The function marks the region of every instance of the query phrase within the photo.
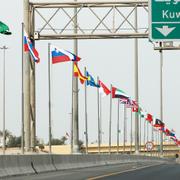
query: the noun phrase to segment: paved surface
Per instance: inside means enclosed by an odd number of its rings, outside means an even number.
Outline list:
[[[129,164],[121,164],[117,165],[105,166],[89,168],[62,171],[46,173],[35,175],[22,176],[18,177],[8,178],[4,178],[7,180],[94,180],[98,179],[109,180],[159,180],[180,180],[180,165],[175,163],[163,164],[141,163],[133,163]]]

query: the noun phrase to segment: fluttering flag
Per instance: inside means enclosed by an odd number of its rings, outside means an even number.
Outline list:
[[[153,126],[157,128],[161,128],[165,126],[165,125],[161,120],[157,119],[155,119],[155,124]]]
[[[152,115],[148,113],[146,116],[146,120],[150,123],[152,123],[153,119],[153,116]]]
[[[2,34],[9,35],[13,34],[9,31],[9,27],[7,25],[0,21],[0,33]]]
[[[77,64],[78,63],[74,63],[74,69],[73,67],[74,71],[74,77],[78,77],[81,83],[81,84],[85,84],[84,83],[88,78],[82,75],[82,74]]]
[[[100,85],[100,89],[99,90],[100,94],[102,94],[102,97],[109,95],[111,92],[105,84],[100,80],[99,80],[98,84]]]
[[[32,42],[29,38],[26,32],[24,30],[24,50],[25,52],[29,52],[30,53],[32,58],[33,58],[34,62],[39,63],[40,61],[39,54],[37,50],[35,48]]]
[[[70,137],[70,136],[68,132],[66,132],[65,136],[68,140]]]
[[[95,82],[94,78],[90,75],[88,71],[86,71],[86,75],[85,75],[87,78],[86,84],[89,86],[91,86],[99,88],[101,86]]]
[[[134,100],[132,100],[132,112],[138,112],[139,108],[138,103]]]
[[[75,61],[80,61],[81,58],[66,50],[58,48],[58,47],[51,45],[50,50],[51,48],[52,63],[52,64],[64,62]]]
[[[111,91],[112,95],[112,98],[120,98],[120,100],[125,101],[126,101],[130,98],[129,97],[125,92],[121,90],[116,88],[117,87],[112,87],[112,93]]]

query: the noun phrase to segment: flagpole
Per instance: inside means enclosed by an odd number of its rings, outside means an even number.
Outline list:
[[[117,109],[118,107],[117,112],[117,155],[119,152],[119,115],[120,101],[118,97],[118,102]]]
[[[149,123],[147,121],[147,143],[149,140]]]
[[[71,154],[73,154],[73,126],[74,128],[73,123],[73,103],[74,105],[73,100],[74,99],[73,96],[74,95],[73,88],[74,74],[74,61],[72,64],[72,90],[71,88],[72,92],[72,103],[71,112],[72,110],[71,115]]]
[[[21,129],[21,153],[24,154],[24,82],[23,84],[24,78],[24,23],[22,23],[22,90],[21,88],[22,92],[22,106],[21,104],[22,108],[21,106],[22,110]]]
[[[131,128],[130,132],[131,130],[130,139],[131,137],[130,142],[130,150],[132,154],[132,107],[131,109]]]
[[[152,142],[154,142],[154,134],[153,123],[152,125],[152,136],[151,134],[152,138]]]
[[[51,127],[52,129],[51,120],[51,70],[50,65],[51,67],[50,52],[50,45],[52,44],[48,43],[48,73],[49,87],[49,151],[50,155],[52,152],[51,142],[52,138],[52,130]]]
[[[5,98],[6,94],[6,90],[4,89],[6,89],[5,84],[6,86],[5,82],[6,72],[5,55],[5,50],[6,50],[9,48],[4,45],[3,47],[0,47],[1,50],[2,48],[3,52],[3,113],[2,111],[3,117],[3,145],[2,147],[3,151],[3,155],[5,154],[6,146],[6,133],[5,126],[6,120],[5,122],[6,116],[5,109],[6,105]]]
[[[123,139],[124,137],[123,144],[123,152],[125,153],[126,139],[126,108],[124,103],[124,133],[123,137],[124,135]]]
[[[102,95],[103,94],[99,93],[99,109],[100,113],[99,111],[100,126],[100,146],[102,143]],[[97,83],[99,84],[99,80]],[[99,88],[98,87],[98,89],[99,89]]]
[[[139,134],[139,152],[141,152],[141,135],[142,135],[141,131],[142,121],[141,123],[142,118],[141,117],[141,113],[139,116],[139,131],[140,129]]]
[[[111,125],[112,121],[111,123],[112,119],[112,85],[111,83],[111,87],[110,100],[110,110],[109,123],[109,153],[111,153]]]
[[[99,88],[97,88],[97,100],[98,114],[97,112],[98,116],[98,153],[100,153],[100,120],[99,113],[100,115],[99,108]],[[99,81],[99,77],[97,77],[97,84]]]
[[[144,120],[144,147],[145,145],[146,141],[145,143],[146,133],[146,120]]]
[[[84,88],[85,86],[85,130],[86,144],[86,154],[88,154],[88,127],[87,112],[87,84],[85,81],[84,85],[85,84]],[[86,66],[84,69],[84,74],[86,77]]]

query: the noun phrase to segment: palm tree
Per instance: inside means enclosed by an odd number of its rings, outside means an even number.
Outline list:
[[[6,145],[6,140],[10,138],[12,135],[10,131],[6,130],[5,131],[5,147]],[[0,137],[3,137],[3,131],[0,131]]]

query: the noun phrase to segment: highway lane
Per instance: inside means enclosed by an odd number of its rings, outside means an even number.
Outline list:
[[[92,177],[87,180],[171,180],[169,179],[176,180],[180,180],[180,164],[175,164],[175,163],[173,164],[165,164],[157,166],[151,167],[149,167],[133,171],[123,172],[109,173],[111,174],[105,174],[101,176]]]
[[[35,175],[21,176],[17,177],[5,178],[7,180],[83,180],[108,179],[133,180],[149,180],[147,179],[156,180],[160,180],[164,180],[168,179],[173,178],[173,180],[180,180],[180,165],[175,164],[164,164],[160,165],[156,163],[145,162],[143,163],[139,163],[123,164],[113,165],[103,166],[88,168],[69,170],[52,172],[39,174]],[[168,175],[163,175],[163,174],[167,174]]]

